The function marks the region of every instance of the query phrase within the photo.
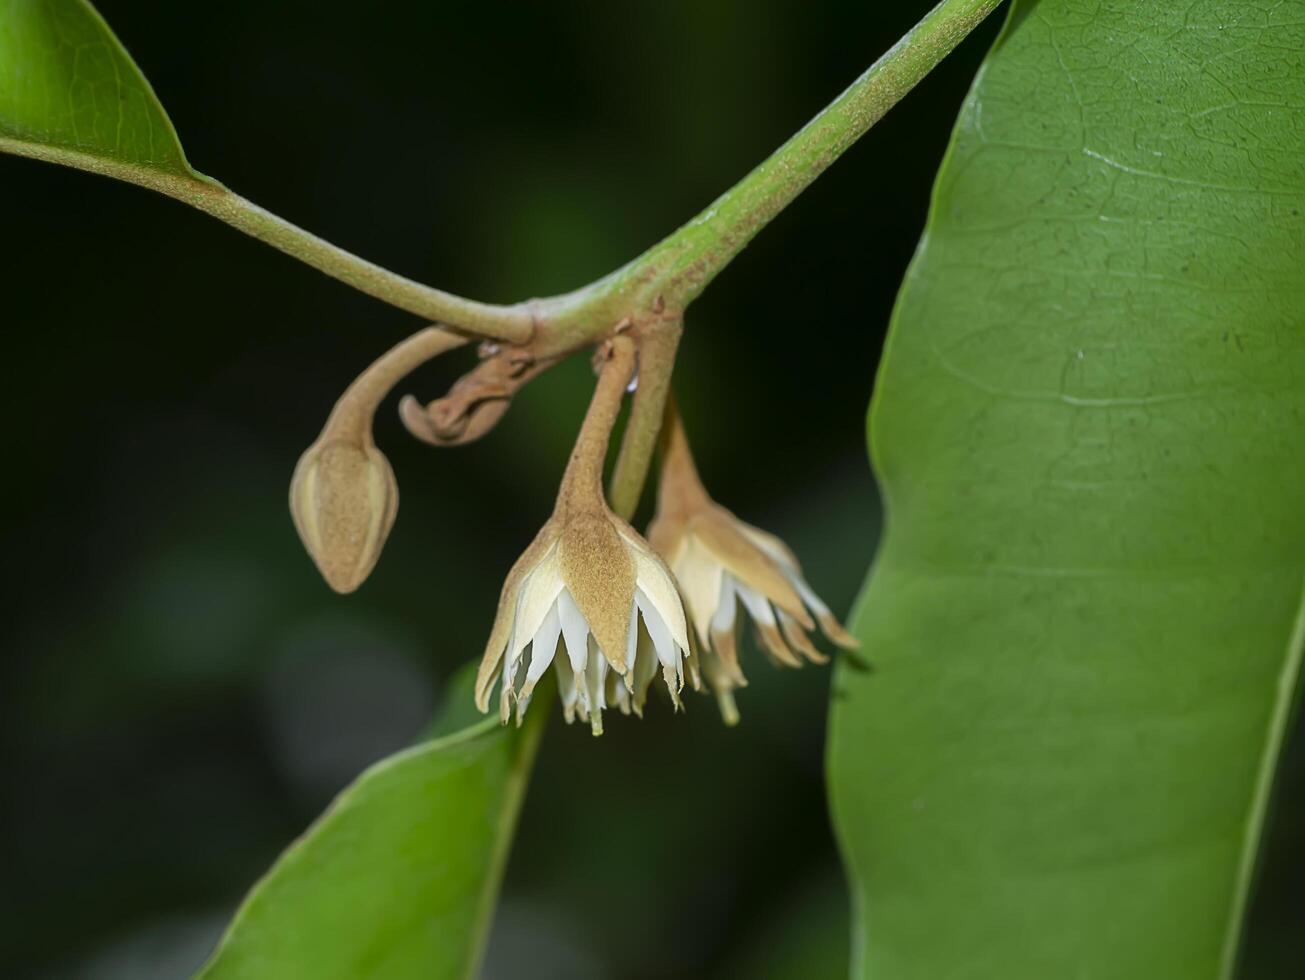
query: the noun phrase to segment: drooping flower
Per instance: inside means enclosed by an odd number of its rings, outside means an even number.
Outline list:
[[[610,513],[555,514],[508,575],[478,678],[476,696],[480,710],[487,710],[494,681],[501,681],[500,714],[506,723],[515,702],[518,724],[542,676],[554,665],[566,719],[587,719],[596,735],[602,733],[602,710],[609,708],[641,714],[650,684],[659,673],[677,706],[690,656],[685,615],[671,575],[653,551],[629,525]],[[640,621],[646,636],[641,643]]]
[[[747,684],[737,654],[736,626],[740,604],[752,621],[760,644],[778,665],[799,667],[805,659],[818,664],[828,661],[809,638],[817,624],[829,640],[850,650],[859,646],[805,581],[795,555],[780,539],[739,519],[709,497],[697,473],[679,417],[672,405],[667,411],[657,512],[649,531],[649,541],[668,564],[680,585],[702,652],[702,672],[717,698],[724,719],[731,725],[739,719],[733,691]]]
[[[633,366],[633,351],[628,341],[613,344],[563,482],[555,512],[509,573],[477,679],[476,704],[487,712],[494,684],[501,681],[500,714],[505,723],[515,703],[518,724],[547,668],[554,667],[567,720],[587,719],[595,735],[602,733],[602,713],[607,707],[640,714],[653,679],[660,674],[677,708],[686,673],[697,686],[696,661],[692,658],[685,614],[675,581],[661,559],[634,529],[610,510],[601,491],[601,470],[608,438]]]

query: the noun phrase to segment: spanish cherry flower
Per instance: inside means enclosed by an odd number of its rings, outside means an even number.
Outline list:
[[[670,567],[680,585],[702,652],[702,672],[716,696],[727,725],[739,720],[733,691],[747,684],[737,654],[736,627],[740,605],[754,624],[759,644],[778,665],[800,667],[804,659],[816,663],[828,662],[809,637],[818,625],[827,638],[842,648],[853,649],[859,645],[806,582],[795,555],[779,538],[742,521],[709,497],[697,473],[678,414],[669,406],[663,437],[663,457],[656,515],[649,529],[649,541]]]
[[[603,733],[602,712],[609,707],[641,715],[650,685],[659,674],[677,708],[687,672],[696,687],[697,678],[682,601],[670,571],[644,539],[608,507],[602,491],[601,469],[611,429],[634,364],[629,341],[613,345],[563,481],[554,513],[508,574],[477,680],[476,701],[481,711],[488,711],[494,683],[500,682],[500,716],[506,724],[514,707],[519,725],[536,687],[552,665],[567,721],[586,719],[595,735]]]

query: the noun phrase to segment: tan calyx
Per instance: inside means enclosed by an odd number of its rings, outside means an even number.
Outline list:
[[[355,590],[373,569],[395,520],[398,503],[398,487],[390,464],[368,437],[355,441],[330,437],[329,431],[303,454],[297,466],[290,486],[290,508],[294,523],[304,545],[330,587],[341,594]]]
[[[808,630],[816,627],[797,592],[774,559],[749,539],[744,529],[749,527],[722,506],[710,504],[694,514],[687,523],[686,532],[697,539],[730,574],[763,595]]]
[[[587,623],[603,655],[618,673],[625,674],[627,640],[636,584],[635,563],[617,529],[615,515],[581,511],[565,520],[559,540],[559,560],[563,582]]]
[[[629,619],[636,586],[636,568],[617,530],[618,519],[610,510],[602,488],[602,472],[609,441],[627,386],[636,369],[635,345],[629,337],[617,336],[599,351],[600,376],[561,485],[553,519],[562,527],[559,545],[562,577],[608,662],[624,675]]]
[[[500,594],[496,614],[477,675],[474,694],[476,706],[483,712],[488,710],[490,694],[502,670],[506,648],[512,637],[521,586],[527,575],[536,569],[542,559],[556,543],[560,529],[555,522],[550,520],[544,526],[509,571]]]

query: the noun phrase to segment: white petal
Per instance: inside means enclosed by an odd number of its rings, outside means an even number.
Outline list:
[[[792,585],[809,608],[818,614],[831,615],[829,608],[821,600],[799,574],[793,573],[788,576]]]
[[[738,590],[732,575],[724,574],[721,581],[720,596],[710,626],[712,632],[727,632],[733,629],[736,615],[736,599],[735,595]]]
[[[630,714],[631,702],[630,692],[627,685],[617,673],[613,671],[607,676],[606,689],[607,702],[616,706],[625,715]]]
[[[561,629],[557,603],[555,601],[532,639],[530,663],[527,674],[527,686],[532,687],[543,675],[554,658]]]
[[[573,598],[567,590],[563,589],[558,596],[557,605],[562,633],[564,637],[568,656],[572,669],[578,675],[584,674],[588,648],[589,627]]]
[[[557,546],[553,546],[545,555],[522,583],[512,638],[509,648],[509,665],[517,658],[522,650],[533,638],[564,586],[560,571]]]
[[[644,622],[660,663],[665,667],[673,667],[678,660],[677,652],[670,631],[655,606],[640,589],[636,589],[636,603],[643,616]]]
[[[688,649],[687,627],[682,603],[674,582],[667,571],[645,546],[630,543],[629,551],[635,559],[637,588],[645,595],[656,608],[676,643],[683,649]]]
[[[738,595],[752,617],[757,623],[772,626],[776,625],[776,618],[766,598],[754,590],[740,584],[737,588]]]
[[[559,694],[564,710],[566,720],[569,724],[574,720],[578,695],[575,674],[567,657],[555,657],[555,669],[557,674]]]
[[[525,647],[525,642],[518,645],[515,641],[517,636],[517,625],[520,621],[520,613],[525,590],[531,577],[531,573],[527,573],[518,587],[513,604],[513,612],[512,616],[513,624],[504,653],[504,660],[502,668],[503,686],[505,691],[511,687],[517,663]]]
[[[586,688],[589,695],[591,710],[600,711],[606,707],[605,686],[606,678],[609,668],[609,664],[606,657],[600,655],[595,642],[591,653],[586,673]]]
[[[650,684],[656,675],[658,667],[658,660],[645,626],[638,640],[638,650],[634,673],[633,707],[637,715],[642,716],[642,710]]]
[[[709,552],[691,536],[681,550],[681,555],[672,567],[691,617],[703,643],[707,643],[709,624],[721,591],[721,582],[725,573],[722,565],[711,557]]]
[[[629,624],[625,662],[626,670],[623,678],[626,688],[633,692],[635,668],[638,646],[638,608],[637,600],[632,604],[629,616]]]

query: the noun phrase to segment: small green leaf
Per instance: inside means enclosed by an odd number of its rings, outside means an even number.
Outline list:
[[[281,858],[249,894],[208,964],[197,975],[204,980],[358,980],[458,980],[475,976],[513,829],[547,710],[536,710],[521,730],[499,726],[497,718],[484,720],[460,732],[400,753],[367,770]]]
[[[139,185],[186,203],[370,295],[430,320],[467,326],[486,336],[522,342],[530,336],[529,315],[517,309],[493,307],[467,300],[408,279],[344,251],[244,199],[189,165],[172,124],[148,82],[88,0],[0,0],[0,152],[59,164]]]
[[[870,417],[870,444],[887,503],[887,534],[855,622],[873,671],[839,670],[828,751],[832,801],[857,900],[854,975],[879,980],[1045,980],[1054,976],[1125,980],[1212,980],[1231,976],[1273,774],[1300,674],[1305,540],[1305,29],[1299,4],[1020,0],[966,101],[936,187],[930,219],[895,311]]]
[[[94,171],[151,186],[169,178],[197,182],[210,182],[189,166],[175,130],[145,77],[93,7],[84,0],[0,0],[0,149]]]

